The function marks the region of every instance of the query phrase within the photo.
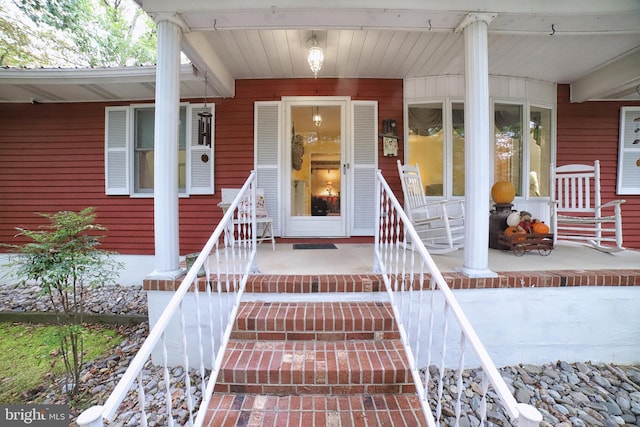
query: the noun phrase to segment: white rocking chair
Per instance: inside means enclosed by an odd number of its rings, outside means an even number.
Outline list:
[[[599,161],[595,160],[594,165],[573,164],[557,167],[551,166],[551,228],[554,235],[554,240],[579,241],[586,241],[596,249],[606,252],[617,252],[623,250],[622,243],[622,222],[621,205],[625,200],[614,200],[601,204],[600,171]]]
[[[403,166],[399,159],[397,163],[404,196],[405,211],[429,252],[435,254],[439,254],[451,252],[463,247],[464,237],[464,200],[451,200],[427,201],[425,191],[418,166]]]

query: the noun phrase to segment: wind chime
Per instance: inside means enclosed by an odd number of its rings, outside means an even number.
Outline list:
[[[198,123],[198,145],[205,145],[211,148],[212,140],[211,142],[212,134],[211,132],[212,128],[212,115],[209,111],[207,104],[207,97],[206,93],[207,87],[207,76],[205,72],[205,83],[204,98],[205,102],[203,111],[198,113],[199,118]]]

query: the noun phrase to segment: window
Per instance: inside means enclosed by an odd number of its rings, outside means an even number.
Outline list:
[[[552,144],[552,109],[532,106],[531,105],[529,119],[529,129],[530,133],[529,144],[529,197],[545,196],[549,196],[550,186],[550,180],[549,171],[551,162]]]
[[[133,146],[134,144],[134,193],[153,193],[154,183],[154,138],[155,116],[155,109],[152,105],[151,107],[133,107],[134,126]],[[180,119],[179,128],[178,177],[179,185],[179,193],[186,193],[186,106],[181,106],[179,114]]]
[[[523,106],[519,105],[502,104],[496,103],[494,106],[494,182],[501,181],[508,181],[512,182],[515,188],[516,196],[523,196],[521,184],[522,180],[522,176],[523,142],[522,138]]]
[[[105,143],[106,147],[105,166],[106,194],[113,195],[152,196],[154,188],[154,139],[155,105],[132,105],[123,107],[106,107]],[[204,111],[204,105],[185,104],[180,107],[179,117],[178,162],[178,187],[181,195],[200,194],[213,194],[213,147],[198,145],[198,113]],[[212,112],[213,106],[207,108]]]
[[[443,110],[442,103],[436,104],[423,104],[411,106],[408,110],[409,120],[408,156],[406,162],[411,165],[418,165],[427,196],[444,196],[444,187],[445,141],[443,123]]]
[[[452,125],[451,129],[452,135],[452,143],[453,151],[452,155],[453,159],[453,172],[452,181],[453,189],[452,196],[464,196],[465,184],[465,160],[464,105],[463,103],[452,103]]]
[[[464,104],[459,102],[450,103],[450,109],[443,107],[443,102],[410,105],[408,109],[408,141],[407,164],[418,165],[425,187],[425,195],[430,196],[464,196],[465,176],[464,123]]]
[[[494,181],[509,181],[514,184],[516,196],[529,198],[534,197],[549,196],[549,169],[551,161],[552,129],[552,109],[529,105],[528,121],[524,122],[524,114],[526,105],[496,103],[494,107],[495,125],[494,154]],[[529,132],[522,132],[525,128]]]
[[[549,196],[549,167],[551,162],[553,133],[552,122],[553,109],[549,108],[534,106],[526,102],[514,103],[495,102],[493,106],[493,161],[494,181],[507,180],[513,183],[518,197],[531,198]],[[406,145],[406,164],[418,164],[425,186],[427,196],[443,197],[448,198],[465,195],[465,148],[464,103],[446,100],[438,102],[425,102],[408,105],[407,112],[408,141]]]

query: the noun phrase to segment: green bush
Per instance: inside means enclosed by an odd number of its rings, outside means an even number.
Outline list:
[[[101,237],[94,233],[106,231],[104,227],[94,224],[96,215],[90,206],[78,213],[70,211],[61,211],[54,214],[39,214],[51,223],[36,230],[18,228],[19,235],[28,238],[29,242],[22,245],[5,245],[16,253],[10,257],[9,266],[14,274],[26,281],[36,282],[40,286],[42,294],[47,296],[57,317],[58,335],[60,347],[66,370],[66,390],[69,395],[74,395],[79,391],[80,376],[84,353],[83,325],[84,307],[84,297],[89,289],[113,282],[121,265],[113,260],[112,253],[98,249]]]

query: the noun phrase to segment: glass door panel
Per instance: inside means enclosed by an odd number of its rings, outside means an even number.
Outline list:
[[[317,103],[291,104],[290,109],[290,125],[291,157],[289,205],[290,214],[287,223],[287,235],[300,237],[323,236],[343,236],[345,232],[343,213],[344,207],[343,150],[343,105],[329,105],[319,99]]]

